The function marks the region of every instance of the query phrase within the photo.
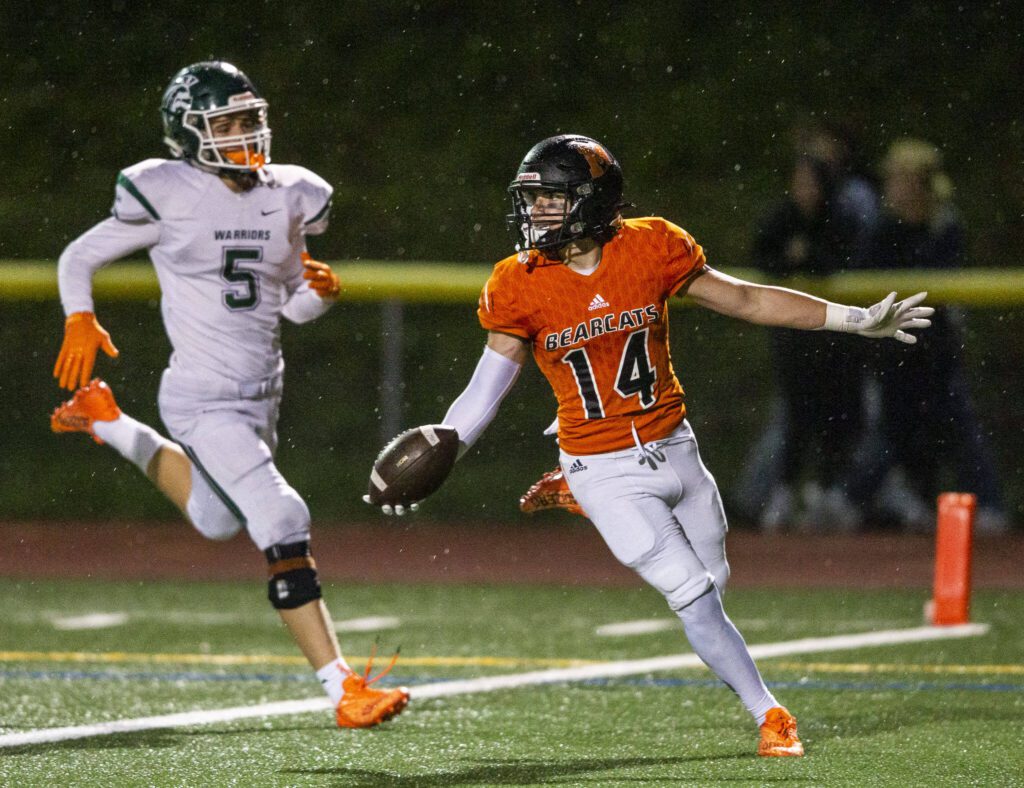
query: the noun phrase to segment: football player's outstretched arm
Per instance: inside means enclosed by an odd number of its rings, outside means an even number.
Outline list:
[[[107,264],[136,251],[150,247],[159,240],[159,228],[156,224],[128,222],[111,217],[95,226],[70,244],[61,255],[58,265],[58,287],[66,318],[64,338],[53,372],[61,387],[72,390],[89,382],[99,348],[111,357],[119,355],[109,335],[96,320],[92,295],[92,279],[95,272]]]
[[[459,435],[459,457],[472,446],[493,419],[501,403],[516,381],[529,353],[529,344],[519,337],[490,330],[483,353],[468,385],[450,407],[442,423],[455,427]]]
[[[934,312],[933,308],[921,305],[928,293],[918,293],[897,303],[895,291],[869,308],[840,305],[791,289],[750,283],[708,268],[694,278],[684,292],[698,304],[717,312],[761,325],[812,330],[830,330],[857,334],[871,338],[892,338],[912,345],[918,339],[906,329],[922,329],[931,325],[929,318]]]
[[[493,419],[501,403],[514,384],[529,354],[529,346],[526,341],[518,337],[491,331],[482,355],[467,386],[449,408],[442,424],[455,428],[459,438],[458,456],[461,457],[478,438]],[[386,514],[403,514],[407,511],[406,507],[385,505],[380,508]],[[407,508],[414,511],[419,507],[417,502]],[[364,501],[370,503],[369,497],[364,495]]]

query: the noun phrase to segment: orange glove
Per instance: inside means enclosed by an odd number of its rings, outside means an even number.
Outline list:
[[[308,252],[302,252],[301,257],[304,267],[303,278],[310,282],[310,287],[324,300],[334,300],[338,298],[340,291],[340,279],[332,270],[329,265],[312,259]]]
[[[93,312],[77,312],[67,316],[63,342],[52,375],[59,380],[59,385],[69,390],[73,390],[88,383],[91,378],[97,352],[101,348],[109,356],[113,358],[118,356],[119,352],[113,344],[108,333],[98,322]]]
[[[561,508],[573,513],[586,517],[586,513],[578,503],[570,490],[560,467],[556,467],[553,471],[545,473],[520,499],[520,510],[528,514],[548,509]]]

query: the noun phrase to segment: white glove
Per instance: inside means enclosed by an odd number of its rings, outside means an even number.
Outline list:
[[[934,313],[934,309],[926,306],[918,306],[927,296],[927,292],[921,292],[899,302],[895,302],[896,292],[891,292],[885,299],[868,308],[852,307],[831,303],[826,304],[826,317],[823,329],[857,334],[871,338],[881,338],[892,337],[899,341],[909,344],[917,343],[917,337],[904,329],[922,329],[930,326],[932,322],[928,318]]]
[[[419,502],[415,502],[406,507],[399,504],[393,505],[385,504],[380,507],[383,514],[388,515],[395,515],[402,516],[407,512],[416,512],[419,508]],[[366,503],[372,505],[370,500],[369,495],[363,495],[362,500]]]

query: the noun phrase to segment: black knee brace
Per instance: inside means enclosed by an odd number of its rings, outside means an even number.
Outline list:
[[[273,545],[264,551],[269,563],[268,599],[276,609],[294,609],[307,603],[321,598],[322,594],[315,563],[311,556],[309,541]]]

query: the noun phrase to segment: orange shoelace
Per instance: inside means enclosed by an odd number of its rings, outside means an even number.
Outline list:
[[[389,673],[396,663],[400,653],[400,648],[396,650],[387,667],[371,679],[370,675],[376,654],[377,647],[376,642],[371,648],[371,652],[364,672],[362,676],[365,686],[368,686]],[[349,669],[349,675],[359,675],[354,671]]]

